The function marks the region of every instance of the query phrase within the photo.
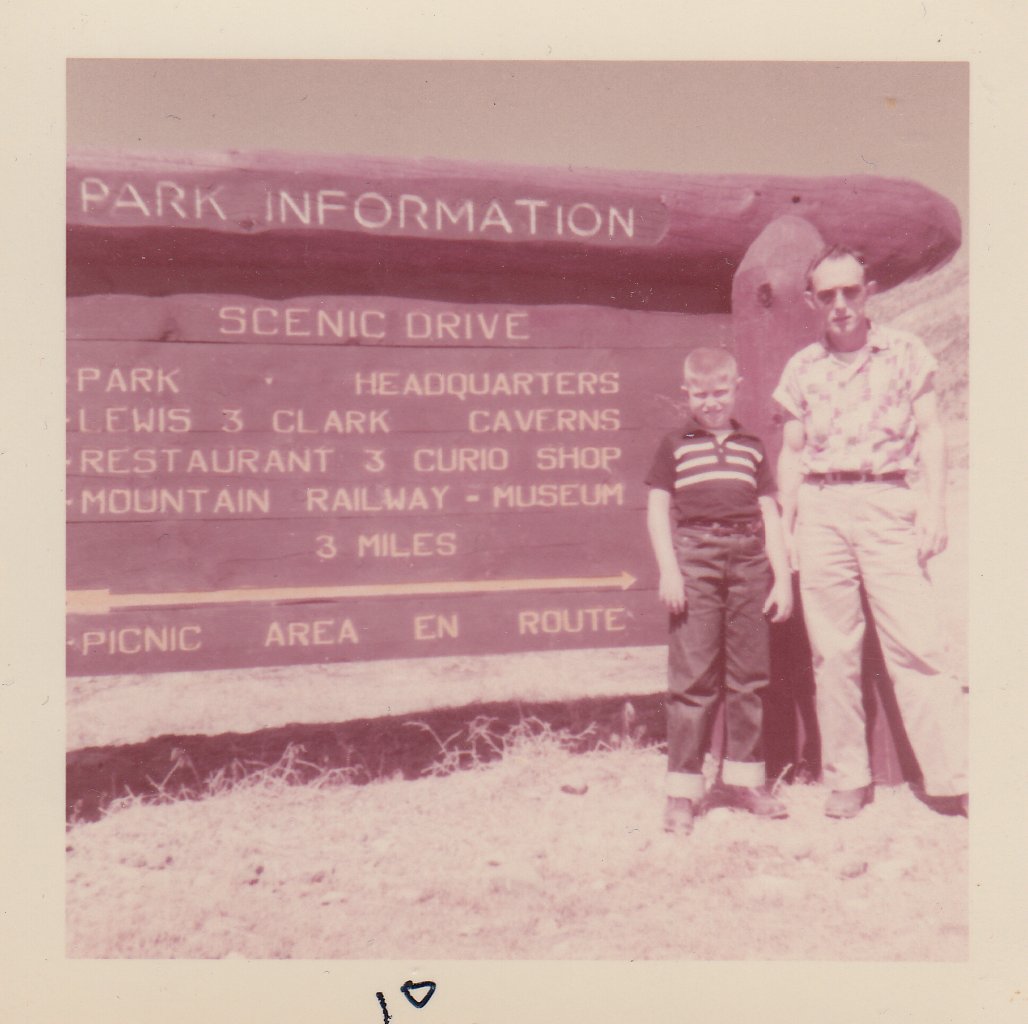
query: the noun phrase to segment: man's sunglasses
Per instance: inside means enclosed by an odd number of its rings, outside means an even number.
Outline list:
[[[837,288],[820,290],[814,293],[816,301],[823,306],[830,306],[835,302],[836,296],[839,292],[847,302],[851,302],[861,297],[865,289],[865,285],[853,285]]]

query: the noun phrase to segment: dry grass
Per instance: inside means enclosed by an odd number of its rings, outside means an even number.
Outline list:
[[[530,720],[500,737],[482,720],[465,734],[440,740],[440,761],[420,781],[387,780],[365,786],[346,785],[345,775],[327,776],[316,785],[294,786],[301,751],[273,767],[213,782],[209,799],[152,806],[128,800],[98,823],[73,825],[68,834],[68,954],[93,957],[405,958],[772,959],[962,960],[967,954],[967,822],[933,814],[904,789],[881,791],[875,803],[851,823],[824,819],[821,787],[782,787],[792,819],[771,823],[719,808],[701,819],[689,840],[666,836],[661,829],[663,758],[657,748],[638,748],[628,735],[608,749],[575,753],[589,735],[558,733]]]
[[[281,792],[286,787],[308,785],[318,789],[360,782],[366,774],[363,770],[352,767],[327,768],[305,759],[303,746],[289,743],[278,762],[270,765],[255,761],[236,759],[203,780],[199,777],[187,753],[182,750],[173,750],[172,766],[163,779],[157,780],[148,775],[146,779],[151,788],[146,794],[138,794],[128,791],[105,805],[102,812],[104,816],[145,805],[162,805],[190,800],[207,799],[239,791],[261,790],[273,793]],[[84,823],[73,815],[71,826]]]

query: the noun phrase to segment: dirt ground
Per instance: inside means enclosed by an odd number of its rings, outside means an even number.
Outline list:
[[[967,821],[932,813],[904,788],[881,788],[873,805],[854,821],[831,821],[823,816],[820,786],[782,787],[791,819],[771,822],[721,808],[705,815],[690,838],[667,836],[661,828],[663,758],[656,749],[627,748],[574,756],[546,736],[514,745],[500,762],[452,775],[358,786],[286,786],[281,780],[200,801],[124,808],[95,823],[72,827],[68,834],[67,952],[74,957],[673,959],[961,960],[967,957]]]

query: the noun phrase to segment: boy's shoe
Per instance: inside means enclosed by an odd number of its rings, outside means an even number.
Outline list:
[[[693,831],[694,809],[692,801],[687,798],[668,796],[666,802],[664,817],[664,830],[672,834],[687,835]]]
[[[873,784],[853,789],[831,792],[825,806],[825,815],[832,818],[841,819],[847,819],[855,817],[865,806],[873,801],[874,792]]]
[[[788,818],[788,811],[785,805],[775,797],[764,787],[749,787],[730,785],[722,785],[720,793],[722,805],[746,811],[752,814],[773,819]]]

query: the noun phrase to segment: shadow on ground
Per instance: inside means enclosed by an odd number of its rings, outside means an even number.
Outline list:
[[[550,702],[489,702],[401,715],[323,724],[294,724],[247,733],[225,733],[218,735],[164,735],[137,744],[86,748],[68,752],[66,763],[66,814],[69,821],[96,821],[113,801],[128,796],[156,802],[167,799],[198,799],[209,794],[219,778],[235,782],[269,768],[290,784],[304,784],[336,768],[354,785],[396,775],[412,780],[433,771],[455,771],[501,758],[513,729],[523,738],[558,732],[561,744],[576,754],[605,746],[662,744],[666,737],[663,693],[647,695],[609,696]],[[769,777],[791,782],[813,782],[819,777],[819,769],[795,745],[796,731],[766,735]],[[916,781],[916,761],[894,778],[876,772],[876,783],[897,784],[906,779],[919,800],[943,814],[965,813],[953,799],[927,797]],[[723,721],[717,717],[711,751],[717,756],[722,744]],[[869,720],[869,741],[874,724]]]
[[[69,820],[96,820],[113,800],[130,795],[146,799],[197,798],[209,792],[209,782],[219,776],[236,779],[287,760],[290,782],[304,783],[331,769],[344,769],[354,784],[399,774],[411,780],[438,766],[461,768],[502,757],[503,739],[513,729],[566,731],[568,749],[579,752],[628,740],[641,745],[662,742],[665,737],[663,694],[592,698],[557,702],[491,702],[385,717],[326,724],[292,724],[245,734],[195,735],[164,735],[137,744],[86,748],[68,752],[66,763],[66,812]]]

